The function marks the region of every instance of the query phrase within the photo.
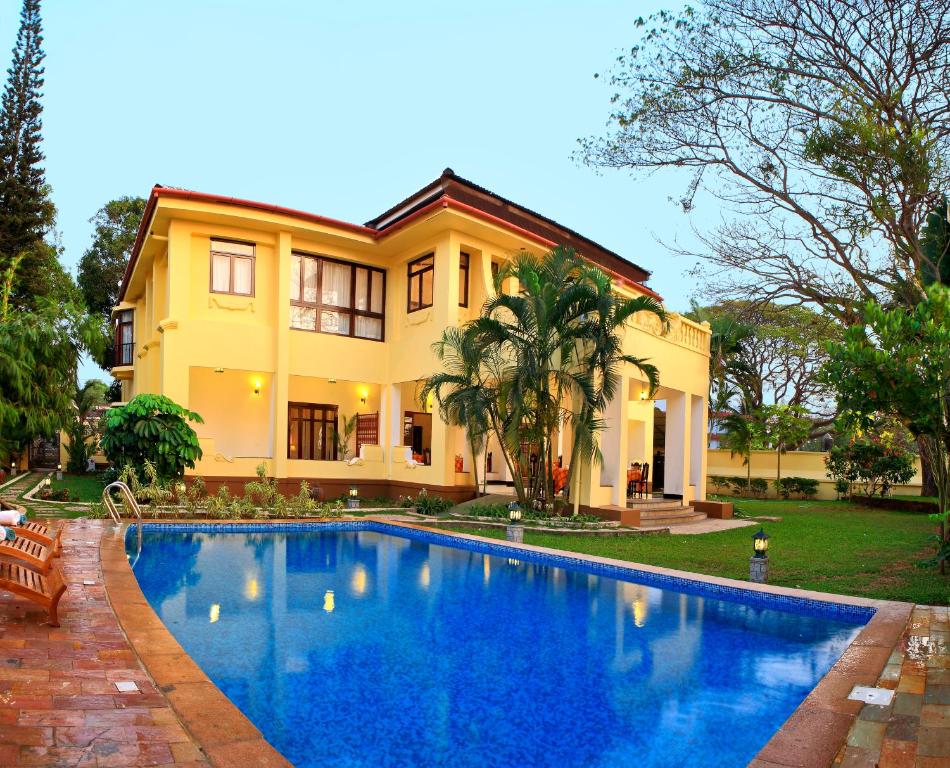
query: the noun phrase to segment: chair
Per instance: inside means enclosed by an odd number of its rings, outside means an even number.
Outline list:
[[[12,540],[0,540],[0,557],[9,558],[20,561],[27,566],[44,574],[50,570],[54,554],[53,547],[47,547],[31,538],[24,535],[18,535]]]
[[[54,627],[59,627],[58,612],[59,600],[67,589],[59,568],[52,569],[48,574],[42,574],[14,562],[0,562],[0,588],[38,604],[47,609],[49,616],[49,624]]]
[[[32,521],[19,525],[11,526],[18,537],[30,539],[47,548],[53,550],[53,556],[57,557],[61,555],[62,544],[61,540],[62,534],[62,527],[57,528],[45,526],[37,522]]]
[[[635,490],[641,497],[645,497],[647,490],[649,478],[650,464],[645,462],[642,466],[641,471],[641,476],[639,480],[635,482]]]

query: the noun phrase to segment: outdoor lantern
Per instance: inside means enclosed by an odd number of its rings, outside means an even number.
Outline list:
[[[358,494],[359,494],[357,486],[351,485],[349,489],[347,503],[347,508],[354,509],[359,508],[359,501]]]
[[[753,536],[753,540],[755,557],[763,558],[767,556],[768,544],[769,536],[761,529]]]
[[[15,461],[11,461],[11,477],[16,475],[16,465]]]
[[[769,573],[769,559],[767,555],[769,536],[761,529],[753,536],[754,554],[750,558],[750,581],[757,583],[763,583],[767,582]]]
[[[506,527],[506,540],[521,543],[523,540],[524,529],[520,522],[522,518],[522,511],[517,502],[514,501],[508,504],[509,523]]]
[[[63,465],[59,464],[57,465],[56,478],[58,480],[62,480],[62,466]]]

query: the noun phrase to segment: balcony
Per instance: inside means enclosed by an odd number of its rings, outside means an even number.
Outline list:
[[[113,347],[112,365],[111,367],[114,378],[122,379],[131,378],[134,361],[134,356],[135,346],[134,342],[126,343],[117,343]]]

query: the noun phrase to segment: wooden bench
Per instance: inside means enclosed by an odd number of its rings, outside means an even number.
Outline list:
[[[14,562],[0,562],[0,588],[31,601],[45,608],[49,615],[49,624],[54,627],[59,627],[58,612],[58,603],[66,589],[60,570],[56,567],[44,575]]]

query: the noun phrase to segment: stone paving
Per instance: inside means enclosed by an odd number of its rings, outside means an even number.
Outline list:
[[[899,644],[892,653],[876,686],[896,691],[893,700],[889,706],[865,704],[850,731],[847,742],[836,758],[835,766],[842,768],[950,768],[950,607],[917,606]]]
[[[46,625],[45,610],[0,591],[0,766],[67,766],[79,768],[125,766],[209,766],[209,762],[187,732],[161,692],[157,690],[130,647],[106,598],[99,558],[99,541],[104,525],[99,521],[68,521],[61,566],[68,589],[60,605],[61,628]],[[115,682],[133,681],[139,690],[121,694]]]

